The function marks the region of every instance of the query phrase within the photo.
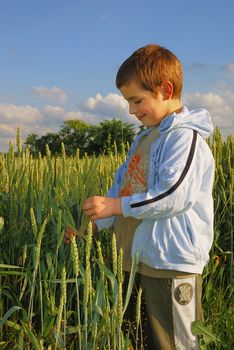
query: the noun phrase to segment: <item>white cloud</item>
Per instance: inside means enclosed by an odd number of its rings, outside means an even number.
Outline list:
[[[127,110],[128,106],[127,102],[125,101],[123,97],[119,95],[114,93],[110,93],[105,96],[102,96],[102,95],[98,93],[95,97],[91,97],[87,99],[84,105],[88,110],[94,110],[97,112],[109,114],[118,113],[121,109],[126,110]]]
[[[0,124],[0,138],[4,138],[15,137],[16,134],[15,131],[14,125]]]
[[[65,110],[62,108],[61,107],[48,105],[49,106],[44,107],[43,110],[43,111],[47,113],[55,116],[59,116],[59,117],[65,113]]]
[[[61,116],[57,122],[56,119],[57,119],[56,112],[61,114],[62,112],[60,107],[56,107],[48,106],[40,110],[39,108],[28,105],[22,105],[22,106],[11,104],[0,104],[0,151],[6,151],[8,147],[10,141],[15,143],[17,131],[18,126],[21,130],[22,139],[24,140],[28,134],[33,133],[40,135],[45,134],[48,132],[53,132],[58,130],[61,123],[62,118]],[[64,110],[64,115],[66,113]]]
[[[95,98],[95,107],[91,110],[89,105],[87,110],[65,110],[65,109],[55,105],[48,105],[41,108],[34,107],[30,105],[22,105],[22,106],[11,104],[0,104],[0,151],[7,151],[10,140],[14,144],[18,126],[21,130],[22,140],[24,140],[29,134],[34,133],[40,136],[49,132],[58,132],[63,122],[69,119],[79,119],[91,124],[97,124],[109,115],[112,117],[111,109],[116,108],[116,105],[111,107],[111,98],[109,95],[106,100],[107,112],[105,114],[105,106],[100,107]],[[118,100],[118,96],[112,97],[112,101]],[[99,99],[101,103],[103,99],[99,93]],[[100,108],[97,114],[96,107]],[[104,115],[100,114],[101,108]]]
[[[10,143],[16,144],[16,140],[17,130],[20,127],[22,140],[24,140],[29,134],[34,133],[38,135],[46,134],[46,133],[55,131],[51,128],[50,128],[45,125],[36,124],[32,126],[26,122],[24,123],[2,124],[0,124],[0,152],[3,151],[7,151],[9,147],[9,143],[12,142]]]
[[[12,142],[14,142],[16,137],[17,132],[17,128],[20,128],[21,130],[21,134],[23,138],[27,136],[27,135],[31,133],[40,134],[47,132],[52,132],[52,129],[47,127],[46,125],[34,125],[33,127],[24,123],[16,123],[8,125],[6,124],[0,124],[0,139],[6,139],[10,138]]]
[[[110,93],[105,96],[98,94],[94,97],[89,98],[83,103],[82,109],[86,111],[91,112],[96,115],[99,120],[101,121],[105,119],[117,118],[129,123],[138,125],[138,121],[132,116],[130,116],[129,111],[128,103],[122,96],[115,93]]]
[[[41,108],[34,107],[29,105],[25,106],[19,106],[11,104],[0,104],[0,151],[7,151],[10,139],[14,144],[17,131],[17,126],[21,128],[22,137],[23,141],[29,133],[34,133],[40,136],[49,132],[58,132],[63,122],[70,119],[79,119],[91,124],[98,124],[102,121],[107,119],[118,118],[126,122],[137,125],[140,125],[135,118],[129,115],[128,110],[128,103],[119,94],[110,93],[105,96],[98,94],[96,96],[88,98],[78,110],[68,110],[55,105],[48,105]]]
[[[61,102],[66,102],[68,98],[67,94],[61,89],[58,87],[55,86],[51,88],[41,87],[35,87],[32,89],[32,93],[33,95],[38,97],[47,99],[51,100],[55,100]]]
[[[42,115],[38,109],[29,105],[25,105],[21,106],[12,104],[4,104],[0,103],[0,122],[3,123],[8,123],[23,122],[27,123],[32,124],[41,120],[42,116]]]
[[[10,138],[1,138],[0,136],[0,154],[1,152],[5,152],[9,149],[9,145],[11,141],[12,143],[12,139]]]
[[[65,115],[65,120],[76,119],[77,119],[81,120],[90,124],[99,124],[100,120],[95,114],[85,112],[77,111],[68,111]]]
[[[67,109],[54,105],[48,105],[41,108],[37,108],[30,105],[25,105],[21,106],[10,104],[0,104],[0,151],[6,151],[10,140],[15,143],[15,139],[17,131],[17,127],[21,127],[22,139],[25,139],[30,133],[34,133],[40,136],[50,132],[58,132],[63,122],[69,119],[79,119],[91,124],[97,124],[106,119],[116,118],[123,119],[123,122],[127,122],[136,125],[140,125],[134,116],[130,116],[128,112],[128,104],[119,94],[110,93],[105,96],[98,94],[96,96],[88,98],[77,110]],[[214,125],[219,127],[222,131],[223,135],[234,134],[234,119],[233,115],[234,107],[234,93],[228,89],[227,85],[221,83],[216,93],[212,92],[202,93],[188,93],[183,96],[183,101],[191,108],[198,108],[202,107],[208,109],[211,115]]]
[[[202,93],[196,92],[198,93],[189,94],[185,94],[183,98],[185,102],[186,103],[202,107],[205,107],[209,109],[212,109],[212,111],[219,111],[219,112],[223,111],[230,112],[230,108],[226,104],[223,98],[223,97],[218,94],[215,94],[211,92],[207,93]]]
[[[198,93],[200,92],[190,94],[188,93],[183,96],[183,102],[191,107],[189,108],[206,108],[211,115],[212,120],[214,125],[220,128],[224,136],[230,134],[234,134],[234,121],[233,114],[234,106],[233,102],[234,102],[233,93],[227,90],[223,90],[222,92],[218,93],[209,92],[207,93]]]
[[[62,122],[65,118],[66,110],[58,106],[53,106],[49,105],[42,108],[41,111],[43,115],[44,122],[45,122],[49,125],[54,125]]]

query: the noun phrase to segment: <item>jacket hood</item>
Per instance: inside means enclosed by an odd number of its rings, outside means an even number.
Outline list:
[[[214,129],[209,112],[205,109],[201,109],[189,110],[185,105],[182,110],[179,114],[174,113],[165,118],[160,124],[159,129],[160,134],[163,134],[177,128],[187,128],[195,130],[201,135],[204,139],[210,136]]]

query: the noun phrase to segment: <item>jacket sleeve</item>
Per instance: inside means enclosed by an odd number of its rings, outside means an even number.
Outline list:
[[[157,219],[165,217],[170,217],[183,212],[192,206],[195,201],[201,184],[203,173],[203,165],[204,161],[203,157],[198,156],[197,150],[198,142],[198,137],[197,132],[189,129],[181,128],[172,131],[165,142],[161,151],[159,165],[155,172],[156,176],[154,187],[150,188],[146,193],[137,193],[131,196],[126,197],[122,197],[121,202],[123,216],[127,217],[130,216],[139,219]]]

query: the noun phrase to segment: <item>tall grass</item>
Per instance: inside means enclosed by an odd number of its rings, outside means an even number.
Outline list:
[[[234,284],[234,266],[233,257],[234,245],[233,241],[234,227],[234,209],[233,211],[234,199],[233,191],[234,183],[234,137],[230,136],[224,141],[218,128],[216,129],[212,140],[208,141],[215,158],[215,181],[213,190],[215,219],[214,222],[214,242],[210,254],[210,259],[209,263],[205,269],[203,277],[203,304],[205,315],[206,323],[208,327],[205,331],[197,332],[204,335],[208,331],[214,335],[218,341],[208,336],[204,337],[202,344],[204,349],[226,349],[230,350],[234,348],[234,300],[233,296]]]
[[[114,171],[123,161],[126,155],[126,151],[96,158],[85,157],[80,160],[79,153],[72,157],[67,157],[64,146],[62,146],[62,156],[53,158],[47,146],[47,156],[34,159],[28,150],[23,150],[18,132],[16,150],[10,144],[8,154],[0,154],[0,215],[5,221],[0,233],[0,349],[22,349],[126,349],[130,348],[129,334],[125,334],[122,327],[125,313],[133,285],[137,259],[135,258],[127,292],[122,289],[124,276],[122,269],[122,253],[117,254],[115,237],[110,229],[93,236],[90,227],[88,236],[72,241],[71,246],[64,246],[63,241],[64,227],[68,224],[84,233],[89,223],[82,211],[82,204],[85,198],[96,194],[104,195],[112,183]],[[212,139],[208,141],[216,160],[216,169],[214,191],[215,215],[215,232],[210,261],[204,272],[203,285],[203,303],[206,322],[197,330],[203,335],[205,326],[218,340],[202,337],[201,346],[208,349],[230,349],[234,348],[232,335],[234,331],[233,302],[233,281],[234,277],[233,256],[233,219],[234,141],[233,136],[223,140],[217,128]],[[137,339],[143,339],[140,320],[141,300],[141,291],[139,291],[136,308],[135,336],[136,342],[131,348],[140,348]]]

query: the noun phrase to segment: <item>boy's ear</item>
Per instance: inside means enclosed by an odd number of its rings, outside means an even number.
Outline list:
[[[161,93],[163,97],[163,100],[167,100],[171,98],[172,98],[173,94],[173,84],[169,81],[163,81],[161,85]]]

